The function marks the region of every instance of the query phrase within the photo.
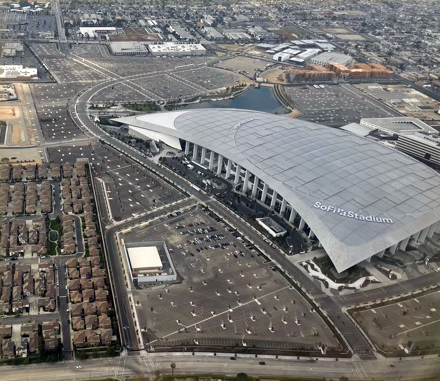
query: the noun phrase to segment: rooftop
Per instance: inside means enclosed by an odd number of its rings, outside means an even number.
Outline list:
[[[158,268],[162,268],[162,262],[159,255],[157,247],[151,246],[144,246],[142,247],[127,247],[127,250],[131,265],[132,269]]]
[[[116,119],[122,123],[137,126],[139,131],[143,129],[187,140],[214,151],[238,163],[253,173],[284,197],[309,225],[331,258],[338,271],[342,271],[383,250],[438,221],[440,214],[440,177],[438,173],[405,154],[371,140],[340,130],[301,120],[248,110],[222,109],[195,109],[190,110],[134,116]],[[365,217],[361,219],[347,217],[349,211]],[[341,213],[331,212],[328,208],[342,209]],[[386,221],[382,223],[372,219],[373,216]]]

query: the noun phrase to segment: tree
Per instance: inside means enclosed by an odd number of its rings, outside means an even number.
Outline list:
[[[248,375],[245,373],[238,373],[236,377],[236,381],[247,381],[248,379]]]
[[[170,364],[171,369],[172,371],[172,375],[174,375],[174,370],[176,367],[176,362],[175,364],[174,362]]]

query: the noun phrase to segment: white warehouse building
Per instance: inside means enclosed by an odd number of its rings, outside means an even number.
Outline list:
[[[440,175],[436,172],[408,155],[373,141],[339,129],[335,129],[301,120],[248,110],[222,109],[197,109],[124,117],[116,120],[127,125],[138,136],[161,141],[174,148],[181,149],[195,162],[207,167],[219,176],[229,180],[247,194],[274,210],[288,221],[318,240],[331,259],[337,270],[341,272],[375,255],[381,256],[386,252],[393,254],[399,249],[406,250],[408,244],[421,243],[440,231]]]

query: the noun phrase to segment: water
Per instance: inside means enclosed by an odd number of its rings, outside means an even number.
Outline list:
[[[238,96],[232,99],[221,100],[217,101],[208,101],[182,106],[181,109],[213,108],[226,108],[247,109],[277,114],[285,114],[289,112],[277,99],[272,88],[270,87],[263,87],[259,88],[253,88]]]

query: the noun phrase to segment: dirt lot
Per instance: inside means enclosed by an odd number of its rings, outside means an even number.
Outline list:
[[[251,74],[255,72],[257,69],[261,70],[265,68],[270,63],[262,60],[245,57],[236,57],[223,61],[222,61],[214,66],[225,69],[239,72],[240,71],[245,71]]]
[[[0,106],[0,119],[5,119],[7,120],[12,119],[16,119],[20,118],[20,108],[17,106]]]
[[[260,74],[260,78],[261,77],[268,80],[269,82],[274,83],[285,83],[284,78],[286,71],[278,68],[274,68],[266,71]]]
[[[354,316],[375,344],[381,349],[388,352],[394,352],[399,350],[401,345],[406,346],[409,341],[414,341],[413,354],[417,354],[418,349],[440,348],[440,291],[436,291],[429,294],[417,298],[359,312],[355,312]]]
[[[21,124],[19,123],[13,123],[12,125],[11,142],[15,144],[16,143],[20,143],[24,141],[24,135]]]

